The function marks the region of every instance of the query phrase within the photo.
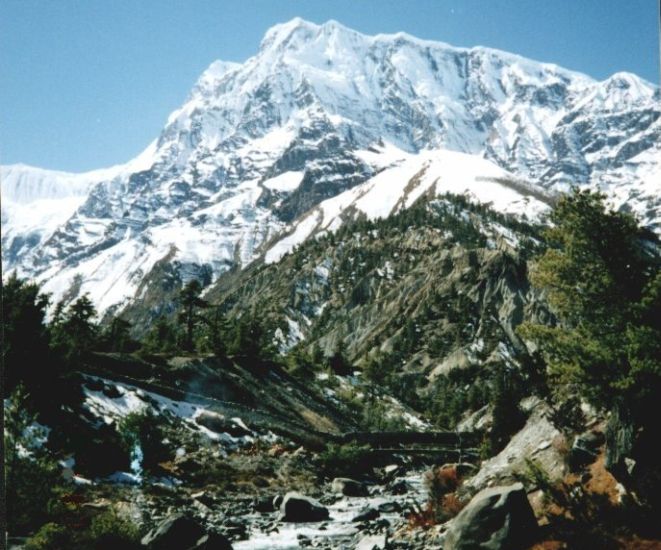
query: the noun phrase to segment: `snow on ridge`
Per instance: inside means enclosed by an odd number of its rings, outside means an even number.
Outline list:
[[[342,223],[342,214],[352,208],[372,219],[384,218],[402,209],[411,207],[417,199],[426,193],[431,192],[438,196],[447,193],[466,195],[472,200],[490,205],[498,211],[538,219],[548,209],[548,205],[531,196],[525,196],[507,183],[519,181],[506,171],[486,159],[459,152],[439,149],[423,151],[418,155],[408,155],[406,159],[385,169],[362,184],[324,201],[303,217],[294,227],[291,233],[274,244],[265,254],[265,263],[278,262],[283,256],[320,230],[336,230]],[[396,157],[392,149],[386,149],[390,158]]]
[[[262,185],[273,191],[290,192],[298,188],[303,178],[304,172],[300,171],[289,171],[268,179],[261,183]]]

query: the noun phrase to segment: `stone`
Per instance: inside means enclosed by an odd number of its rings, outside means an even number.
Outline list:
[[[380,516],[380,512],[376,509],[371,507],[366,507],[361,510],[351,521],[356,523],[370,521],[376,519]]]
[[[526,548],[533,539],[537,528],[537,524],[522,483],[516,483],[510,486],[502,486],[485,489],[476,494],[469,503],[452,522],[445,538],[444,550],[514,550]]]
[[[329,518],[329,512],[327,508],[322,505],[316,500],[296,492],[291,492],[286,494],[280,507],[281,516],[281,520],[287,522],[317,522],[325,520]]]
[[[577,470],[593,462],[597,458],[599,451],[605,440],[604,436],[601,432],[589,431],[576,437],[569,454],[568,460],[570,465],[573,470]]]
[[[366,485],[361,482],[348,478],[335,478],[332,483],[331,488],[333,492],[346,496],[355,497],[361,497],[368,496],[369,492]]]
[[[410,489],[410,485],[404,480],[398,480],[391,483],[387,486],[387,490],[394,495],[403,495],[408,493]]]
[[[379,512],[384,513],[397,513],[401,511],[401,505],[396,502],[386,502],[385,503],[381,503],[378,507]]]
[[[253,507],[254,511],[261,513],[267,513],[275,511],[276,508],[274,504],[275,498],[266,496],[264,497],[256,498],[253,503]]]
[[[168,517],[143,537],[141,544],[151,550],[169,550],[175,548],[187,549],[188,548],[194,548],[200,539],[206,534],[204,529],[196,520],[188,516],[177,514]]]

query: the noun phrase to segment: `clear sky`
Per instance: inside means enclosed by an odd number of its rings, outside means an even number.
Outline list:
[[[263,34],[271,25],[299,16],[319,24],[331,18],[366,34],[404,31],[422,38],[442,41],[458,46],[490,46],[583,72],[600,79],[625,69],[659,84],[658,0],[1,0],[0,11],[0,164],[21,162],[51,169],[82,171],[122,163],[137,155],[160,131],[169,113],[181,105],[200,73],[215,59],[242,61],[256,53]]]

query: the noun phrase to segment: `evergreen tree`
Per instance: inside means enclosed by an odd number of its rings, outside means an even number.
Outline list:
[[[87,295],[83,295],[70,305],[59,322],[51,324],[54,345],[64,358],[67,364],[71,366],[77,365],[82,359],[87,354],[98,344],[98,326],[94,321],[96,314],[95,307]]]
[[[112,352],[121,352],[125,353],[132,352],[139,348],[139,344],[131,336],[130,332],[132,327],[131,323],[116,316],[107,328],[103,332],[101,336],[101,344],[104,350]]]
[[[492,425],[489,437],[491,452],[495,454],[504,448],[512,437],[524,424],[525,417],[518,405],[521,395],[513,372],[505,366],[496,367],[493,377],[491,401],[492,409]]]
[[[145,351],[156,353],[170,353],[175,351],[177,347],[177,331],[175,326],[164,317],[160,317],[145,338],[144,347]]]
[[[549,248],[531,269],[531,282],[547,292],[549,301],[561,323],[554,327],[527,324],[522,329],[523,335],[537,342],[554,378],[556,387],[568,388],[575,387],[595,406],[606,409],[622,406],[632,410],[638,418],[656,416],[659,391],[661,387],[661,315],[661,262],[654,238],[644,233],[630,215],[608,210],[601,195],[584,191],[578,191],[561,200],[550,217],[555,226],[547,232]]]
[[[45,323],[46,310],[49,303],[49,297],[41,292],[38,285],[20,280],[13,273],[2,286],[2,341],[1,345],[5,382],[5,397],[16,387],[19,382],[23,382],[29,390],[34,393],[43,388],[49,388],[50,382],[57,374],[57,362],[50,357],[49,348],[49,336]]]
[[[208,303],[200,298],[202,287],[199,281],[194,279],[188,282],[180,293],[178,299],[180,306],[179,319],[185,329],[182,345],[183,349],[191,353],[194,349],[194,329],[199,320],[196,309],[208,307]]]
[[[661,400],[661,314],[661,262],[658,239],[642,230],[630,215],[607,209],[602,195],[578,191],[560,201],[550,217],[555,226],[546,233],[550,247],[536,263],[531,273],[533,283],[547,292],[549,301],[560,322],[557,326],[525,325],[521,334],[536,342],[549,367],[551,387],[565,389],[561,404],[577,393],[597,408],[611,412],[607,434],[606,465],[622,480],[633,478],[633,488],[641,502],[646,503],[654,518],[661,508],[661,477],[656,448],[661,437]],[[626,463],[632,457],[637,466],[630,473]]]

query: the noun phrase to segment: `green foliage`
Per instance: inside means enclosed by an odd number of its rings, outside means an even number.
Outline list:
[[[112,510],[95,516],[87,529],[74,529],[52,522],[44,524],[25,544],[25,550],[62,550],[74,548],[85,550],[113,550],[117,549],[136,550],[140,548],[140,534],[138,528],[131,522],[122,518]]]
[[[492,454],[496,454],[506,446],[510,439],[525,423],[525,417],[518,404],[523,395],[519,379],[512,370],[502,367],[495,369],[492,381],[492,393],[491,397],[492,413],[492,425],[489,435],[490,449]]]
[[[240,357],[249,363],[257,363],[274,357],[276,353],[272,339],[274,334],[265,328],[264,322],[259,320],[255,317],[248,315],[243,315],[228,332],[228,336],[230,343],[228,350],[230,354]]]
[[[378,398],[367,398],[363,406],[361,424],[362,429],[368,431],[405,431],[408,427],[404,419],[399,415],[393,414],[392,407],[382,399]]]
[[[51,328],[53,345],[57,353],[61,355],[68,366],[77,366],[81,361],[98,344],[99,328],[94,319],[96,315],[95,307],[87,295],[83,295],[70,305],[65,312],[62,303],[58,304]]]
[[[33,536],[29,538],[24,546],[25,550],[51,550],[73,548],[73,534],[71,530],[61,525],[51,522],[43,525]]]
[[[49,336],[45,323],[46,309],[49,303],[48,296],[41,293],[38,285],[20,280],[13,273],[2,285],[2,339],[1,346],[5,380],[5,391],[9,394],[21,381],[33,393],[49,389],[52,381],[57,374],[57,361],[49,355]]]
[[[60,478],[58,466],[48,455],[41,445],[46,434],[36,426],[36,415],[30,413],[28,408],[29,398],[22,385],[15,388],[5,406],[5,429],[4,434],[7,518],[7,530],[14,535],[27,532],[44,522],[48,517],[49,506]]]
[[[659,417],[658,397],[661,387],[661,315],[661,263],[654,237],[644,232],[630,215],[610,210],[605,206],[604,196],[586,191],[576,191],[571,195],[562,199],[552,213],[551,221],[556,225],[546,233],[549,248],[531,269],[531,280],[537,287],[546,290],[550,304],[562,323],[557,326],[527,325],[520,330],[524,336],[537,342],[548,365],[554,386],[569,392],[574,388],[598,408],[610,409],[618,405],[630,409],[638,419]]]
[[[190,352],[194,351],[194,332],[201,319],[197,312],[198,309],[204,308],[208,307],[208,303],[200,298],[202,287],[201,283],[194,279],[186,284],[178,296],[179,309],[178,319],[183,328],[183,333],[182,348],[186,351]]]
[[[109,550],[122,548],[127,550],[140,548],[140,533],[136,525],[129,521],[121,517],[113,511],[98,515],[93,518],[88,532],[84,537],[87,541],[90,548],[101,550]]]
[[[348,375],[352,373],[352,365],[346,358],[342,350],[342,348],[339,343],[335,348],[331,356],[327,358],[327,366],[330,370],[332,372],[338,375]]]
[[[117,428],[123,448],[129,455],[133,455],[136,445],[140,446],[143,455],[142,466],[144,470],[155,472],[159,463],[168,457],[167,448],[163,442],[165,437],[162,425],[163,420],[155,415],[149,408],[139,412],[133,412],[122,418]]]
[[[136,351],[141,345],[131,337],[131,323],[119,317],[115,317],[107,328],[103,330],[100,339],[100,347],[105,351],[111,352],[130,353]]]
[[[447,376],[439,376],[434,381],[425,407],[437,426],[444,429],[454,430],[459,421],[466,412],[477,410],[490,402],[491,394],[491,386],[490,373],[482,370],[477,367],[451,369]]]
[[[160,317],[146,336],[143,346],[144,351],[152,353],[172,353],[176,351],[177,347],[178,335],[177,328],[169,321],[164,317]]]
[[[373,466],[373,462],[369,447],[352,444],[343,445],[329,444],[324,451],[319,454],[319,470],[321,477],[331,478],[344,476],[351,477],[358,477],[370,471]]]
[[[294,376],[305,379],[312,378],[314,372],[320,368],[320,363],[315,364],[313,358],[309,355],[300,347],[295,347],[286,355],[285,362],[286,367],[289,373]]]

